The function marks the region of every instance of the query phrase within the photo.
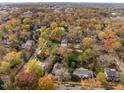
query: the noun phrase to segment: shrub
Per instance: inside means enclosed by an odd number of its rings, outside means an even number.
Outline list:
[[[102,84],[103,85],[105,85],[109,82],[106,81],[105,74],[103,72],[99,72],[96,77],[98,81],[99,80]]]
[[[50,90],[54,88],[54,84],[52,80],[45,76],[43,77],[41,77],[38,82],[38,89],[45,90]]]

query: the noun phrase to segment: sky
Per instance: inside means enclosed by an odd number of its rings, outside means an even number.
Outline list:
[[[0,0],[0,3],[7,2],[96,2],[100,3],[104,2],[109,3],[124,3],[124,0]]]

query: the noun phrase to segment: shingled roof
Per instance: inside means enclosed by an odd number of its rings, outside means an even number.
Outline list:
[[[78,68],[72,73],[75,75],[81,78],[86,78],[93,77],[93,72],[87,69],[83,68]]]
[[[117,75],[116,70],[117,69],[105,68],[104,71],[105,74],[107,79],[110,80],[111,80],[115,79]]]

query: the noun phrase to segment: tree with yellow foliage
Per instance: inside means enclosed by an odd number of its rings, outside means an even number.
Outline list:
[[[24,31],[29,31],[30,29],[30,25],[22,25],[21,29]]]
[[[43,68],[41,64],[39,64],[41,63],[35,60],[37,59],[33,59],[29,60],[29,61],[25,67],[25,72],[33,74],[34,76],[38,78],[43,75]]]
[[[83,28],[81,26],[77,26],[76,29],[77,33],[78,31],[80,34],[83,32]],[[81,33],[80,33],[80,32],[81,32]]]
[[[95,26],[96,30],[101,30],[101,25],[100,24],[96,24]]]
[[[2,23],[0,26],[0,31],[4,31],[5,27],[4,23],[3,25]]]
[[[5,74],[7,74],[10,70],[10,63],[4,61],[0,61],[0,73]]]
[[[14,51],[7,53],[4,58],[5,61],[10,63],[10,66],[13,67],[16,65],[18,65],[21,61],[21,54],[23,53],[19,52],[15,52]]]
[[[51,28],[54,29],[57,27],[57,23],[56,22],[52,22],[50,25]]]
[[[11,24],[7,24],[6,23],[5,28],[7,31],[12,31],[13,30],[13,26]]]
[[[46,41],[44,38],[40,37],[38,41],[39,48],[40,47],[46,46],[44,45]]]
[[[117,49],[121,48],[122,44],[118,41],[117,41],[113,43],[112,44],[112,48],[116,50]]]
[[[61,21],[60,26],[65,27],[67,26],[67,23],[65,21]]]
[[[25,18],[24,20],[23,18],[23,23],[26,24],[30,24],[32,21],[32,19],[30,18]]]
[[[55,18],[56,23],[60,23],[61,21],[61,19],[57,17],[56,20]]]
[[[53,29],[53,33],[50,37],[51,39],[56,41],[60,41],[62,36],[64,35],[64,32],[61,27],[55,27],[57,28]]]
[[[111,24],[111,19],[107,18],[104,20],[105,25]]]
[[[50,90],[54,89],[54,84],[53,80],[52,80],[49,78],[45,76],[43,77],[41,77],[38,82],[38,89],[43,90]]]
[[[106,38],[107,36],[105,32],[101,32],[101,30],[98,34],[98,38],[101,39],[101,40]]]
[[[90,37],[85,37],[82,41],[84,47],[91,47],[91,46],[93,43],[93,39]]]

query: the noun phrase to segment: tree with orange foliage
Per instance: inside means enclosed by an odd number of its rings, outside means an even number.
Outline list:
[[[116,90],[124,90],[124,85],[119,84],[113,88]]]
[[[38,82],[38,89],[43,90],[50,90],[54,88],[54,85],[53,80],[52,80],[49,78],[45,76],[43,77],[41,77]]]
[[[104,47],[107,49],[111,49],[111,48],[116,50],[117,49],[121,48],[122,45],[120,41],[115,38],[108,38],[110,39],[106,39],[104,42]]]

